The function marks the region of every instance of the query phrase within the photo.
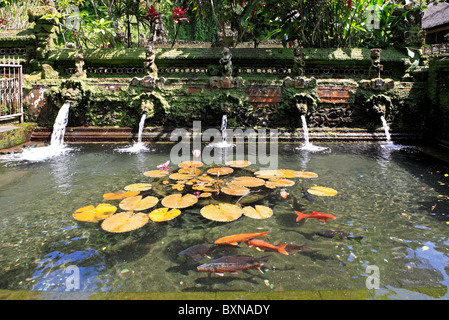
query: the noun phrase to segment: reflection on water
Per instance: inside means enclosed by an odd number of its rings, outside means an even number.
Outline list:
[[[367,266],[376,265],[380,271],[380,288],[378,294],[388,294],[390,298],[430,297],[410,289],[421,287],[448,287],[449,281],[446,267],[449,263],[447,227],[449,168],[412,148],[389,150],[376,144],[332,145],[326,153],[307,153],[295,151],[295,144],[279,144],[279,168],[317,172],[318,179],[295,179],[295,185],[288,188],[289,197],[283,200],[276,191],[258,202],[273,209],[273,217],[263,220],[255,220],[244,216],[231,223],[212,222],[199,215],[200,206],[184,209],[178,218],[164,223],[151,223],[141,229],[125,234],[112,234],[104,231],[96,224],[76,222],[71,214],[80,207],[105,202],[102,198],[103,193],[116,191],[131,183],[152,181],[141,174],[170,159],[171,144],[157,144],[150,154],[123,154],[115,151],[116,146],[87,145],[78,147],[76,153],[42,162],[7,161],[0,164],[0,177],[13,177],[0,186],[0,271],[0,289],[24,289],[59,292],[73,289],[73,276],[79,276],[79,291],[166,291],[243,290],[263,291],[278,290],[349,289],[365,288]],[[212,242],[222,236],[239,233],[255,232],[270,231],[269,242],[303,244],[307,241],[311,251],[295,251],[286,256],[271,252],[270,269],[263,274],[254,269],[237,275],[227,274],[223,278],[198,272],[195,267],[210,260],[204,258],[198,262],[178,256],[179,252],[193,245]],[[292,207],[294,198],[304,214],[315,211],[329,213],[338,218],[326,223],[306,218],[298,223]],[[308,200],[302,191],[314,185],[329,187],[339,191],[335,197],[314,197],[314,202]],[[332,229],[363,236],[361,241],[325,238],[314,235],[316,230]],[[222,248],[214,253],[216,257],[229,254],[246,254],[259,257],[267,254],[243,244],[238,248]],[[260,164],[256,163],[251,168],[258,171]],[[232,155],[234,159],[243,155]]]

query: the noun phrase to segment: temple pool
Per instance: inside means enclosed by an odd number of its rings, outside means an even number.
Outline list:
[[[280,196],[280,188],[270,189],[254,203],[270,207],[274,215],[265,219],[254,219],[244,215],[232,222],[218,222],[204,218],[199,212],[207,201],[181,210],[181,214],[172,220],[161,222],[150,221],[141,228],[126,233],[113,233],[102,230],[100,222],[79,222],[71,216],[80,207],[108,203],[118,206],[120,200],[103,200],[103,194],[122,190],[125,186],[136,183],[153,183],[160,178],[151,178],[142,174],[169,160],[172,143],[151,144],[148,151],[135,154],[117,152],[117,145],[71,145],[71,151],[43,161],[14,160],[6,157],[0,159],[0,289],[23,289],[36,291],[129,292],[317,290],[322,289],[362,289],[366,287],[397,292],[398,299],[405,289],[417,298],[430,298],[411,289],[421,287],[449,287],[449,168],[447,164],[425,154],[417,147],[390,149],[377,144],[329,144],[327,150],[315,153],[296,150],[297,144],[279,143],[278,168],[314,172],[318,178],[289,178],[296,184],[283,188],[289,193],[285,199]],[[299,245],[307,244],[310,250],[292,251],[288,255],[267,251],[263,252],[240,242],[239,247],[219,246],[209,254],[216,258],[227,255],[250,255],[257,258],[272,255],[262,273],[255,269],[219,275],[197,271],[197,266],[212,261],[203,255],[198,261],[177,254],[194,245],[213,242],[221,237],[243,233],[269,232],[269,236],[258,238],[274,244],[289,243]],[[317,211],[333,215],[336,219],[325,222],[307,217],[297,223],[295,209],[307,214]],[[355,239],[327,238],[314,234],[319,230],[339,230],[362,238]],[[304,192],[315,185],[328,187],[339,192],[332,196],[311,195]],[[165,177],[169,184],[163,186],[171,193],[179,192],[172,188],[173,181]],[[154,187],[145,193],[162,199]],[[258,171],[260,167],[256,162],[244,170]],[[156,206],[141,212],[148,213],[162,205],[160,201]],[[175,164],[170,164],[171,169],[179,169]],[[235,203],[240,197],[233,197],[231,202]]]

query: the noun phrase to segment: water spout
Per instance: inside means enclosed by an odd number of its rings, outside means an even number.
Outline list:
[[[209,146],[219,148],[225,148],[234,147],[235,145],[236,144],[228,143],[227,140],[227,116],[225,113],[222,117],[221,130],[221,142],[209,144]]]
[[[8,160],[23,160],[36,162],[63,155],[70,151],[74,149],[69,147],[64,143],[64,139],[66,128],[68,121],[69,111],[71,106],[70,102],[66,102],[59,110],[53,126],[53,129],[51,137],[50,145],[44,147],[30,148],[23,148],[22,152],[16,154],[8,155],[1,158]]]
[[[389,127],[384,116],[380,116],[383,127],[385,133],[386,139],[387,144],[393,144],[391,138],[391,136],[389,132]]]
[[[50,146],[55,147],[63,147],[64,143],[64,139],[66,128],[68,122],[68,118],[70,106],[70,102],[66,102],[60,109],[56,118],[55,122],[53,126],[53,133],[52,131]]]
[[[379,117],[381,118],[382,125],[385,133],[386,139],[386,144],[381,146],[384,147],[392,149],[399,149],[403,148],[403,146],[393,143],[390,133],[390,129],[388,125],[384,116]]]
[[[140,119],[139,125],[138,138],[137,142],[130,146],[125,147],[116,149],[116,151],[126,153],[138,153],[142,152],[149,151],[148,147],[142,142],[142,137],[145,124],[146,116],[145,112]]]
[[[304,139],[304,144],[300,147],[296,148],[296,149],[313,152],[322,151],[328,149],[325,147],[316,146],[311,143],[310,144],[309,133],[306,118],[304,114],[302,114],[301,117]]]

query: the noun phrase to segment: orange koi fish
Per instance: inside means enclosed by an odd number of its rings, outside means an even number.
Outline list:
[[[289,194],[285,189],[281,189],[280,192],[280,196],[284,199],[286,199],[289,195]]]
[[[254,238],[262,236],[266,236],[270,232],[268,231],[264,232],[258,233],[251,233],[239,234],[223,237],[219,239],[214,242],[216,244],[226,244],[237,245],[239,241],[240,242],[244,242]]]
[[[297,222],[303,219],[304,218],[313,218],[317,220],[321,220],[325,222],[323,223],[327,223],[327,219],[336,219],[336,217],[330,214],[328,214],[317,212],[313,212],[310,214],[303,214],[302,212],[296,211],[294,211],[298,214],[298,218],[296,220]]]
[[[260,248],[262,252],[266,249],[272,250],[285,255],[288,255],[288,253],[285,249],[287,245],[288,244],[284,244],[277,246],[275,246],[265,241],[258,239],[252,239],[246,242],[248,246]]]

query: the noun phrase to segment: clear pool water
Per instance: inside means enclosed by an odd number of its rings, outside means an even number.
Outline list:
[[[449,222],[449,169],[446,164],[421,152],[418,148],[389,149],[377,144],[329,144],[326,151],[313,153],[296,150],[297,144],[279,144],[278,168],[311,171],[319,175],[314,179],[295,179],[296,185],[287,189],[291,196],[283,200],[276,191],[258,202],[273,208],[274,214],[270,219],[256,220],[244,216],[233,222],[223,223],[206,220],[199,214],[200,206],[184,209],[179,217],[168,222],[150,223],[140,229],[128,233],[114,234],[103,231],[98,224],[77,222],[71,215],[78,208],[103,202],[102,194],[119,190],[128,184],[153,181],[142,174],[167,161],[173,144],[152,144],[149,151],[136,154],[117,152],[117,145],[76,145],[68,152],[53,158],[36,162],[0,158],[0,289],[24,289],[40,291],[125,292],[220,291],[248,290],[252,291],[336,289],[364,289],[371,274],[369,266],[378,268],[379,292],[386,290],[397,292],[397,298],[403,296],[404,288],[416,298],[430,298],[411,289],[421,287],[448,287]],[[264,273],[254,270],[220,276],[198,272],[195,267],[210,260],[206,257],[198,262],[178,256],[179,252],[195,244],[208,243],[226,235],[270,230],[270,237],[263,239],[273,243],[287,242],[302,245],[307,241],[311,251],[294,251],[287,256],[272,252],[261,252],[244,244],[237,248],[227,248],[216,251],[214,255],[245,254],[260,257],[268,254],[272,256]],[[316,211],[332,214],[338,218],[327,223],[311,219],[296,222],[296,215],[291,206],[294,197],[305,214]],[[333,188],[339,192],[335,197],[315,197],[315,202],[308,201],[300,191],[316,184]],[[363,237],[360,241],[331,239],[312,235],[322,229],[340,230]],[[255,164],[250,167],[258,171],[259,166]],[[120,201],[108,201],[116,205]]]

